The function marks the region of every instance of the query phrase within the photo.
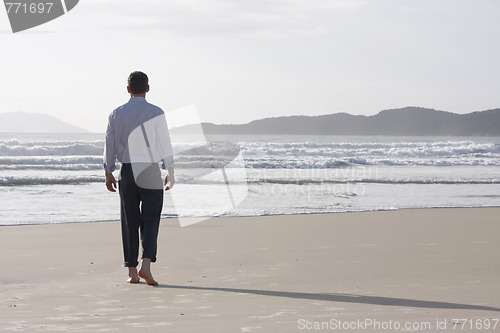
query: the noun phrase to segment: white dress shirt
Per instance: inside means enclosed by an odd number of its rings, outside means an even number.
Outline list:
[[[108,121],[104,154],[104,168],[109,172],[113,172],[116,168],[116,160],[122,163],[162,162],[162,168],[166,169],[173,166],[173,152],[170,137],[163,110],[156,106],[147,102],[145,98],[141,97],[131,97],[129,102],[115,109],[109,116]]]

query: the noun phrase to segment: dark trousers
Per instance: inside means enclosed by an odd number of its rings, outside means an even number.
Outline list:
[[[147,189],[138,186],[134,178],[131,164],[122,164],[121,177],[119,181],[119,190],[121,205],[121,226],[124,257],[124,263],[125,267],[135,267],[138,265],[139,243],[139,237],[142,245],[142,258],[149,258],[152,262],[156,262],[157,246],[157,240],[161,214],[163,203],[163,189]]]

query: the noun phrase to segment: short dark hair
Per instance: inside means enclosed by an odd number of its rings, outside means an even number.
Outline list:
[[[148,77],[145,73],[138,71],[134,71],[129,75],[127,83],[128,83],[128,87],[130,88],[131,93],[135,94],[139,94],[144,93],[147,91],[148,87]]]

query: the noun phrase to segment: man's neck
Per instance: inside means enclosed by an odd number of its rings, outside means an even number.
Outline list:
[[[137,94],[131,94],[133,93],[129,94],[132,96],[130,97],[140,97],[145,98],[146,94],[147,93]]]

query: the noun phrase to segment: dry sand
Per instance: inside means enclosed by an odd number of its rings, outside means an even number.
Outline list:
[[[0,278],[0,331],[159,332],[302,332],[419,331],[500,332],[500,322],[491,329],[500,316],[500,208],[479,208],[475,209],[433,209],[378,212],[232,218],[215,218],[182,229],[175,218],[161,222],[158,262],[152,266],[160,287],[126,284],[126,269],[122,267],[121,239],[119,222],[108,222],[0,227],[0,250],[3,257]],[[489,320],[491,328],[476,329],[478,324],[487,325]],[[372,329],[378,323],[380,330]],[[349,325],[350,329],[337,329]]]

